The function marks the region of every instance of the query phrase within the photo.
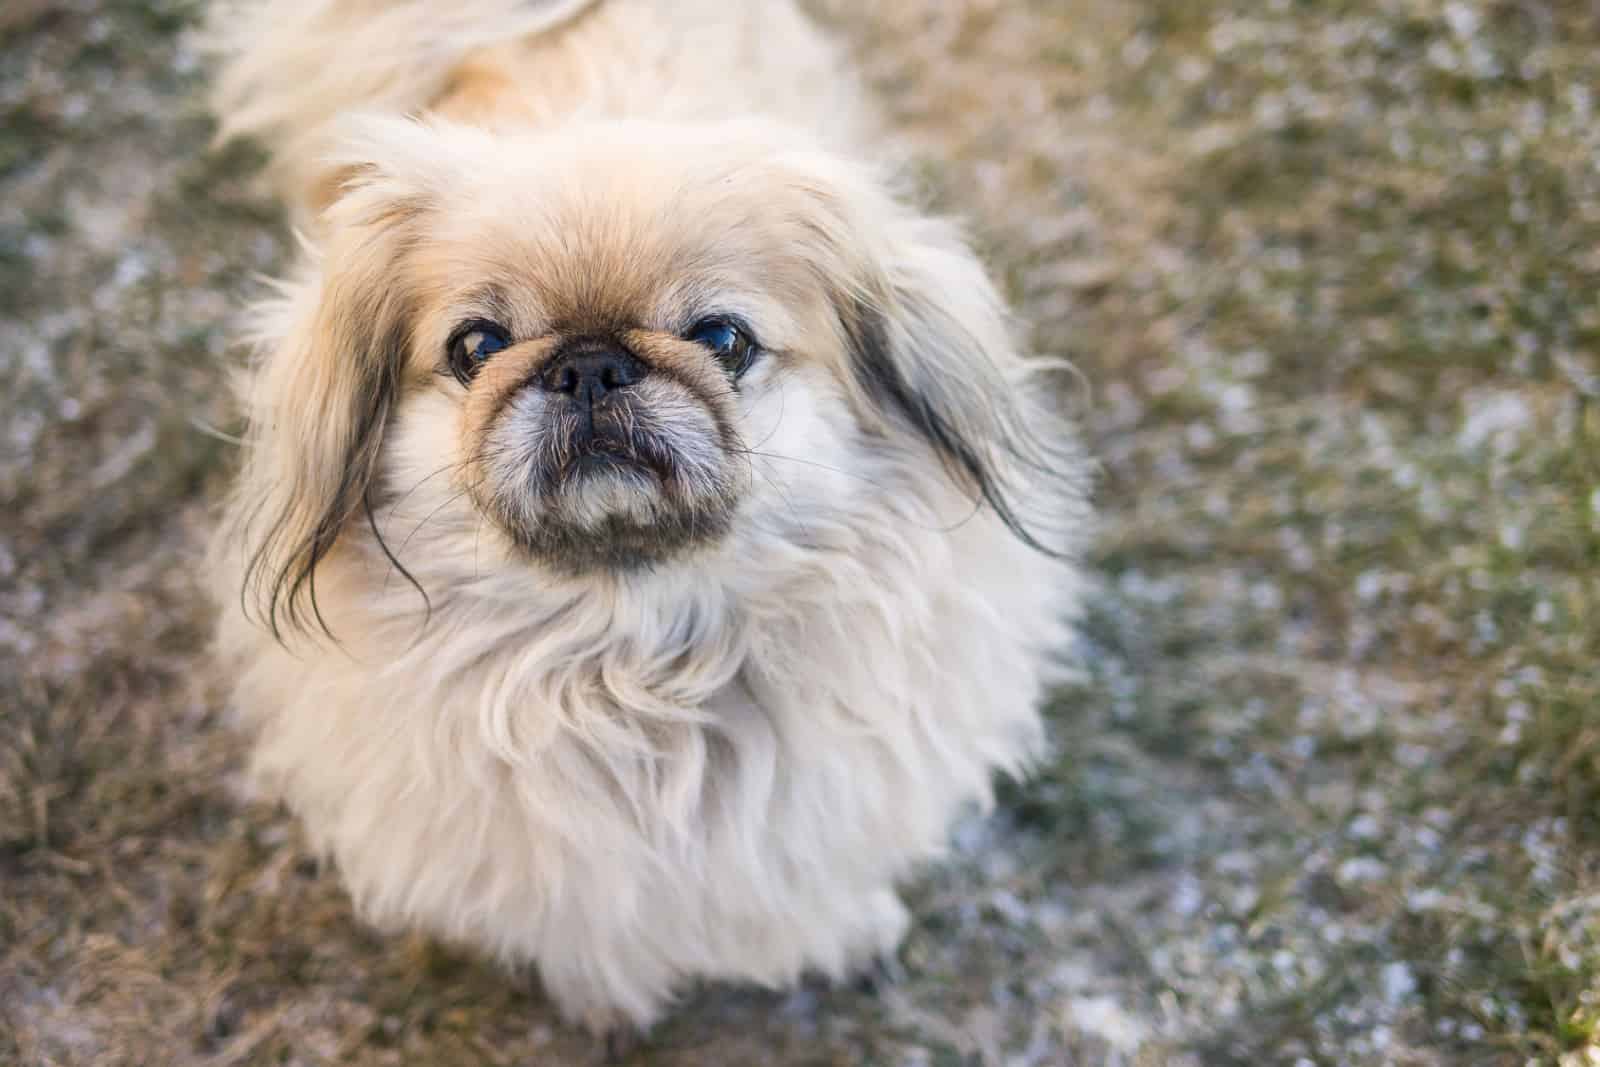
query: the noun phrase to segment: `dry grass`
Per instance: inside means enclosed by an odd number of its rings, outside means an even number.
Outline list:
[[[970,216],[1043,349],[1068,354],[1083,372],[1082,417],[1103,472],[1096,608],[1080,642],[1092,677],[1054,706],[1061,758],[985,824],[963,829],[954,863],[919,883],[904,985],[884,993],[703,991],[635,1057],[638,1063],[1581,1063],[1600,1031],[1600,212],[1593,65],[1600,15],[1578,0],[1363,0],[900,1],[825,5],[922,158],[932,198]],[[238,753],[203,665],[205,616],[190,568],[229,449],[196,425],[228,425],[220,387],[226,313],[252,271],[281,263],[285,242],[274,211],[251,190],[248,154],[206,158],[187,3],[76,2],[0,16],[0,379],[8,402],[0,442],[0,1063],[583,1063],[598,1057],[537,995],[442,947],[380,936],[355,924],[331,874],[308,861],[288,820],[237,795]]]

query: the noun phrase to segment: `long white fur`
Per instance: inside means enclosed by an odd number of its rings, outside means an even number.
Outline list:
[[[705,977],[786,985],[808,969],[839,977],[896,948],[908,922],[893,886],[942,851],[950,823],[965,806],[988,804],[994,772],[1020,772],[1042,744],[1036,704],[1053,677],[1080,591],[1075,570],[1025,547],[986,509],[978,510],[920,442],[862,426],[843,384],[820,367],[754,373],[741,398],[740,435],[759,447],[736,523],[722,542],[690,559],[622,579],[566,577],[534,570],[436,469],[460,450],[454,401],[436,389],[407,393],[386,436],[380,478],[396,498],[375,521],[432,601],[429,612],[360,525],[318,571],[318,592],[339,645],[298,636],[279,644],[240,608],[239,587],[248,540],[235,520],[217,545],[221,652],[236,678],[236,705],[257,736],[253,771],[300,815],[317,847],[333,857],[363,916],[388,928],[417,928],[483,948],[511,965],[533,964],[566,1015],[595,1029],[652,1022],[688,978]],[[291,197],[325,164],[319,143],[331,111],[422,109],[466,53],[523,32],[533,71],[583,68],[611,113],[764,114],[815,124],[855,90],[814,82],[835,63],[827,43],[783,0],[735,5],[609,0],[552,28],[513,0],[378,4],[363,0],[272,0],[220,23],[230,53],[221,99],[228,128],[266,134],[282,153]],[[926,238],[926,249],[895,283],[925,290],[989,362],[950,371],[978,391],[1014,388],[1029,372],[1011,346],[993,287],[941,224],[905,218],[898,232]],[[286,341],[308,329],[323,292],[315,259],[259,316],[262,357],[245,402],[257,429],[233,518],[267,490],[297,443],[274,431]],[[1083,526],[1080,471],[1031,502],[1070,545]],[[707,50],[759,37],[713,78],[683,54],[683,25],[708,35]],[[873,256],[897,232],[869,218],[841,237]],[[584,122],[582,98],[549,123]],[[655,67],[620,59],[657,49]]]

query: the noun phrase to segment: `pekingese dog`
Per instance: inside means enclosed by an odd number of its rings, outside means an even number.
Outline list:
[[[876,122],[829,42],[788,0],[455,0],[255,0],[221,10],[218,103],[225,134],[253,134],[274,151],[274,172],[307,236],[303,264],[256,316],[242,469],[215,546],[221,652],[255,742],[253,771],[298,814],[369,920],[473,945],[512,965],[534,965],[564,1015],[597,1031],[646,1026],[695,977],[783,986],[808,972],[839,978],[894,952],[909,922],[894,883],[940,852],[954,816],[989,800],[993,773],[1020,771],[1042,743],[1037,703],[1056,671],[1080,587],[1072,561],[1086,520],[1085,463],[1052,405],[1045,365],[1021,358],[997,291],[955,226],[917,211],[878,170]]]

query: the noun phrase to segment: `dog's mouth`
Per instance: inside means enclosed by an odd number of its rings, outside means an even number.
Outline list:
[[[488,438],[483,465],[485,493],[478,500],[523,550],[542,562],[568,573],[636,569],[662,563],[720,538],[728,528],[736,501],[733,457],[714,414],[682,387],[664,378],[650,380],[633,389],[583,405],[536,390],[524,390],[508,404]]]
[[[545,479],[549,488],[558,491],[589,479],[620,475],[647,475],[661,482],[672,478],[674,465],[669,443],[650,430],[647,420],[641,420],[630,404],[609,402],[583,417],[561,419],[564,424],[553,428],[552,433],[562,439],[554,441],[549,460],[553,468]]]

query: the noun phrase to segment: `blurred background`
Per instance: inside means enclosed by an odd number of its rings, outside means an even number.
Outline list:
[[[838,0],[810,5],[844,37],[919,158],[932,202],[967,217],[1042,351],[1067,355],[1084,374],[1077,413],[1103,470],[1093,605],[1079,644],[1088,673],[1050,709],[1061,756],[957,837],[952,864],[917,882],[904,982],[883,992],[702,990],[630,1061],[647,1064],[1587,1064],[1600,1062],[1600,178],[1600,4],[1575,0]],[[209,509],[233,464],[229,318],[262,273],[284,266],[291,243],[247,147],[210,154],[193,1],[7,0],[0,8],[0,1064],[597,1063],[592,1043],[558,1025],[545,1001],[472,957],[363,929],[281,812],[248,802],[236,784],[241,758],[204,659],[209,621],[197,565]]]

